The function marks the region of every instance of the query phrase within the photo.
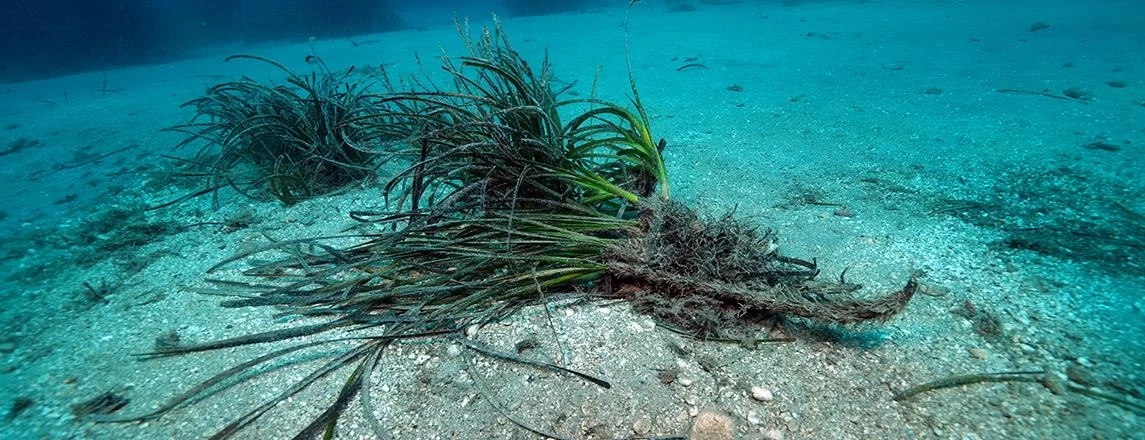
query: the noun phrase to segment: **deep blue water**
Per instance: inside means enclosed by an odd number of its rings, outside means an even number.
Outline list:
[[[449,23],[451,13],[472,16],[483,16],[493,13],[509,16],[531,15],[573,10],[600,4],[603,0],[547,1],[540,0],[436,1],[382,0],[195,0],[8,0],[0,17],[0,82],[46,77],[81,71],[168,61],[195,55],[212,46],[239,42],[300,41],[312,37],[341,37]]]

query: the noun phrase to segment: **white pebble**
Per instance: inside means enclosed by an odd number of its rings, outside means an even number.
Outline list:
[[[637,434],[643,436],[648,433],[651,429],[651,424],[649,420],[642,418],[634,422],[633,427],[633,431]]]
[[[752,398],[758,401],[773,401],[773,394],[769,389],[758,386],[753,386],[751,389],[751,394]]]
[[[747,420],[749,424],[754,425],[758,425],[762,424],[762,421],[757,414],[753,411],[752,411],[747,414]]]
[[[972,357],[976,359],[983,360],[988,357],[988,353],[984,350],[980,348],[970,348],[969,353]]]
[[[461,346],[454,344],[447,346],[447,355],[450,357],[456,357],[462,354]]]
[[[782,431],[774,429],[768,431],[764,434],[764,438],[770,440],[783,440],[784,436]]]
[[[694,380],[690,378],[686,378],[682,377],[677,379],[677,382],[682,386],[687,387],[693,384]]]

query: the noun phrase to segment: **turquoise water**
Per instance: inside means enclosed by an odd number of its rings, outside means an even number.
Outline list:
[[[474,30],[497,13],[517,50],[536,67],[547,54],[561,87],[627,104],[629,95],[627,56],[655,135],[668,141],[664,154],[676,198],[715,213],[731,211],[779,231],[781,253],[817,258],[829,280],[841,273],[876,293],[897,290],[913,272],[926,286],[900,316],[883,325],[819,328],[787,323],[795,342],[751,351],[736,344],[682,340],[626,309],[571,308],[556,327],[573,367],[610,377],[612,392],[581,389],[581,383],[503,364],[496,395],[530,425],[569,439],[689,436],[710,411],[728,418],[741,438],[1142,438],[1145,349],[1145,209],[1142,148],[1145,138],[1145,9],[1136,2],[750,1],[591,1],[554,7],[552,2],[342,2],[338,8],[305,2],[16,2],[4,16],[4,64],[0,69],[0,247],[3,297],[0,301],[0,429],[5,438],[192,438],[208,436],[289,381],[271,378],[254,386],[236,386],[142,425],[94,423],[73,406],[107,393],[128,401],[108,413],[138,414],[259,352],[239,350],[148,361],[133,358],[167,335],[204,341],[278,328],[289,321],[268,309],[220,309],[218,297],[197,294],[214,263],[270,241],[338,234],[353,226],[349,211],[380,207],[380,186],[367,183],[292,205],[226,190],[155,209],[201,187],[171,175],[195,148],[174,148],[185,136],[165,129],[190,120],[194,109],[180,106],[219,82],[247,78],[282,85],[283,71],[251,60],[222,61],[232,54],[264,55],[299,73],[349,68],[440,77],[438,55],[461,55],[453,17],[470,17]],[[532,438],[484,398],[445,343],[406,346],[390,365],[394,376],[373,386],[392,398],[383,409],[395,438]],[[337,391],[341,378],[278,407],[240,438],[289,438]],[[1035,370],[1066,388],[1021,381],[965,385],[894,402],[895,392],[945,376]],[[493,341],[548,340],[551,332],[542,313],[527,313],[490,332]],[[371,438],[375,430],[351,417],[338,438]],[[673,366],[693,385],[662,384],[657,372]],[[751,397],[755,385],[774,392],[774,400]]]

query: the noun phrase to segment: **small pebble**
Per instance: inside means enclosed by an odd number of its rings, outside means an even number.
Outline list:
[[[776,429],[772,429],[765,432],[763,437],[768,440],[783,440],[784,436],[782,431]]]
[[[1093,386],[1096,382],[1096,381],[1085,368],[1077,365],[1071,365],[1067,367],[1066,372],[1069,381],[1084,385]]]
[[[1043,376],[1042,381],[1042,385],[1051,392],[1056,395],[1064,395],[1066,391],[1066,379],[1057,374],[1051,373]]]
[[[753,386],[751,389],[751,394],[752,398],[758,401],[773,401],[773,394],[769,389],[757,386]]]
[[[643,436],[647,434],[651,429],[651,424],[649,420],[643,418],[634,422],[633,426],[633,430],[637,435]]]
[[[454,344],[447,347],[447,355],[450,357],[456,357],[461,355],[462,351],[459,345]]]
[[[731,440],[737,438],[735,424],[731,418],[726,415],[716,411],[708,410],[698,413],[693,422],[689,438],[697,440],[703,439],[718,440]]]
[[[987,359],[988,355],[986,351],[980,348],[971,348],[969,351],[970,355],[976,359],[982,360]]]
[[[752,411],[747,414],[747,420],[749,424],[754,425],[758,425],[762,424],[762,420],[759,418],[758,414],[753,411]]]
[[[682,386],[687,387],[693,384],[694,383],[694,379],[681,377],[677,379],[677,382]]]

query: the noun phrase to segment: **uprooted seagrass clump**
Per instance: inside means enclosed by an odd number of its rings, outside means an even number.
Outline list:
[[[287,314],[307,317],[292,328],[201,344],[159,348],[156,357],[312,336],[227,370],[144,415],[115,420],[141,420],[160,416],[277,359],[321,347],[329,356],[301,381],[223,428],[217,436],[228,437],[308,386],[348,369],[341,390],[300,434],[331,433],[348,403],[357,395],[367,417],[374,417],[367,385],[388,345],[402,339],[448,337],[480,354],[558,369],[607,388],[606,381],[550,364],[493,352],[465,338],[463,328],[502,320],[525,306],[573,294],[624,299],[676,330],[707,338],[723,337],[764,317],[790,315],[839,324],[885,320],[903,309],[915,290],[913,280],[901,291],[879,299],[855,299],[853,285],[815,281],[815,264],[778,254],[775,234],[728,216],[708,218],[671,199],[662,151],[667,143],[654,140],[644,108],[633,83],[631,108],[594,98],[564,100],[554,87],[547,59],[536,71],[514,50],[498,25],[473,39],[466,28],[460,31],[469,55],[442,63],[453,83],[444,90],[427,86],[433,81],[409,80],[377,100],[373,115],[360,120],[370,131],[389,133],[404,140],[399,151],[410,164],[386,186],[387,212],[353,212],[354,219],[376,224],[374,232],[360,236],[356,245],[336,249],[320,238],[276,243],[222,262],[215,269],[248,263],[243,275],[257,279],[225,306],[278,306]],[[383,421],[370,420],[376,435],[385,437]],[[238,282],[221,281],[222,291],[231,294]],[[337,329],[356,338],[322,337]],[[557,434],[526,428],[555,438]]]

